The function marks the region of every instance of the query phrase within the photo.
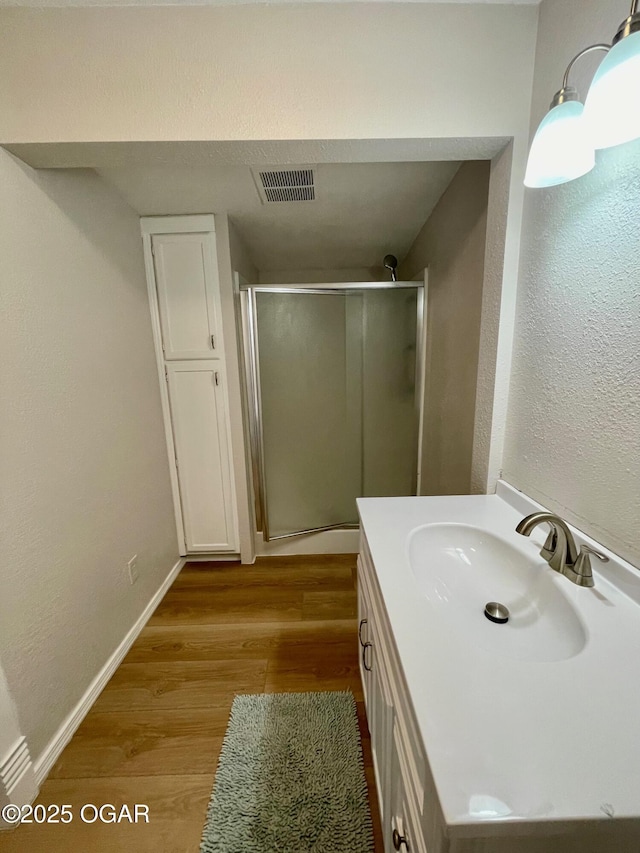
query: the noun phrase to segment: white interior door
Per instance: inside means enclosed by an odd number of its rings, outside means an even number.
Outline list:
[[[169,397],[173,427],[178,478],[187,552],[234,551],[238,549],[228,445],[228,422],[223,389],[224,373],[218,361],[169,362],[167,369]]]
[[[220,313],[218,302],[218,277],[215,242],[215,235],[211,232],[201,233],[181,233],[153,234],[152,245],[164,357],[168,360],[217,358],[222,356],[222,343],[218,320]]]

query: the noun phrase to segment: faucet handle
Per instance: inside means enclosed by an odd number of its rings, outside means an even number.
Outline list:
[[[586,545],[582,545],[576,561],[572,567],[567,566],[564,573],[579,586],[590,587],[594,586],[590,556],[594,556],[602,562],[608,562],[609,558],[601,552]]]
[[[580,552],[578,558],[582,557],[588,559],[588,555],[592,555],[596,557],[602,562],[609,562],[609,557],[597,550],[586,545],[582,545],[580,548]]]
[[[552,523],[550,531],[540,552],[543,558],[548,561],[552,558],[558,547],[558,535],[557,528]]]

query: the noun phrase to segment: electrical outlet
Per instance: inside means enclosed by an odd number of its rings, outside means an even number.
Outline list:
[[[130,584],[132,585],[136,582],[138,578],[137,555],[134,555],[127,563]]]

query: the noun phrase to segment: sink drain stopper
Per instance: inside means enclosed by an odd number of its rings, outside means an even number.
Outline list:
[[[489,602],[485,605],[484,614],[486,618],[495,623],[503,624],[509,621],[509,611],[507,607],[497,602]]]

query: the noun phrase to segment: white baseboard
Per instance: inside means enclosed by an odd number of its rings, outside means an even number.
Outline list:
[[[138,619],[89,686],[82,698],[65,720],[42,753],[34,763],[35,776],[39,785],[43,782],[84,718],[116,670],[186,562],[185,558],[180,558],[171,570]]]
[[[239,552],[233,552],[224,554],[216,553],[194,553],[186,555],[184,558],[184,563],[201,562],[240,562],[240,556]]]

